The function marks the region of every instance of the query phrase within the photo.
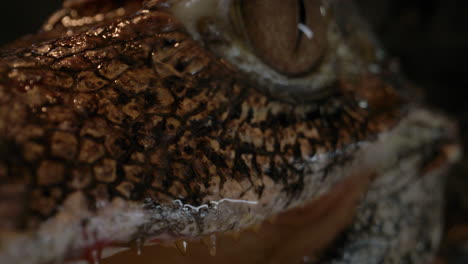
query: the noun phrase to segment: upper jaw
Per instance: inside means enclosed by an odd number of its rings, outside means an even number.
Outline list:
[[[444,116],[420,107],[414,107],[409,110],[407,115],[391,130],[381,134],[373,141],[366,141],[343,151],[341,155],[347,156],[348,161],[341,165],[332,166],[325,179],[321,184],[317,184],[316,179],[323,178],[321,166],[330,163],[335,157],[323,156],[307,165],[310,169],[310,174],[306,176],[305,188],[301,194],[290,202],[287,194],[278,189],[274,190],[275,186],[268,190],[272,196],[268,195],[263,199],[252,201],[223,199],[197,207],[176,201],[171,205],[158,205],[149,200],[143,205],[117,199],[104,206],[96,213],[90,212],[83,194],[79,192],[72,195],[64,202],[64,206],[56,216],[43,223],[35,233],[18,234],[2,232],[0,259],[2,263],[46,263],[60,258],[69,259],[82,258],[90,249],[103,248],[127,247],[139,239],[143,239],[149,243],[169,243],[181,239],[189,240],[210,234],[242,229],[288,209],[305,205],[334,190],[339,183],[358,175],[371,175],[371,182],[364,192],[369,192],[371,197],[384,197],[400,186],[412,184],[413,179],[429,174],[434,174],[441,178],[445,172],[460,156],[460,149],[457,142],[457,127]]]

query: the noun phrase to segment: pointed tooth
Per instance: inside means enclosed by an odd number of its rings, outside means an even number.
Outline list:
[[[209,252],[211,256],[216,256],[217,250],[217,243],[216,241],[217,239],[215,234],[213,234],[209,236],[202,237],[201,241],[203,245],[207,246],[209,248]]]
[[[142,238],[138,238],[136,241],[137,253],[138,256],[141,256],[142,252],[142,248],[144,243]]]
[[[216,236],[217,235],[212,234],[210,237],[210,239],[211,243],[209,252],[212,257],[216,256],[217,247]]]
[[[180,253],[184,256],[186,256],[187,252],[187,245],[188,245],[186,241],[184,240],[178,240],[180,241],[176,241],[175,244]]]

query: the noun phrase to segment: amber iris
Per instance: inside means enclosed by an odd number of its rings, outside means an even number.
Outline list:
[[[284,74],[293,76],[308,73],[319,61],[323,54],[327,44],[326,33],[327,24],[326,19],[320,0],[240,0],[240,5],[246,33],[252,47],[256,53],[264,62],[277,71]]]

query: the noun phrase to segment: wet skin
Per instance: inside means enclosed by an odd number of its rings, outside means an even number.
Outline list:
[[[316,66],[298,76],[277,75],[289,82],[279,85],[258,72],[246,72],[257,64],[224,57],[226,46],[217,47],[219,29],[212,30],[211,23],[199,24],[200,37],[178,10],[171,9],[172,1],[65,1],[65,8],[53,15],[41,33],[18,40],[0,51],[0,263],[53,263],[67,260],[92,259],[104,249],[145,243],[170,244],[247,228],[273,216],[320,221],[308,223],[322,227],[328,214],[337,228],[329,227],[324,245],[316,246],[306,239],[303,252],[288,251],[294,257],[320,253],[320,263],[363,263],[363,259],[372,263],[422,263],[429,261],[438,245],[444,173],[457,158],[456,128],[446,117],[429,110],[411,94],[411,90],[388,60],[380,55],[380,48],[347,3],[337,1],[330,4],[332,27],[323,29],[328,47]],[[265,256],[264,263],[283,263],[280,257]],[[299,214],[289,210],[313,203],[312,207]],[[260,66],[274,72],[267,64],[282,59],[274,57]],[[287,61],[281,69],[293,70]],[[318,79],[327,80],[321,88]],[[312,228],[310,235],[320,231]]]

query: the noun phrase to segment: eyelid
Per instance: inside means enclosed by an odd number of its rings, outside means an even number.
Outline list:
[[[362,73],[362,69],[368,67],[359,56],[353,53],[352,47],[348,46],[338,26],[338,19],[334,17],[336,8],[341,4],[341,0],[324,0],[320,8],[320,13],[327,16],[329,20],[326,36],[328,47],[319,64],[309,72],[300,76],[287,76],[275,70],[260,59],[250,46],[240,23],[237,12],[234,8],[235,0],[173,0],[170,12],[185,25],[188,32],[198,41],[217,56],[235,66],[244,77],[241,79],[253,81],[256,87],[274,97],[294,103],[307,103],[321,97],[330,91],[331,87],[335,87],[340,75],[358,75]]]
[[[170,8],[171,13],[177,18],[185,25],[187,30],[195,40],[202,41],[202,37],[199,32],[197,28],[198,21],[203,18],[214,18],[218,20],[225,20],[225,18],[229,17],[229,13],[232,0],[171,0],[169,2],[171,7]]]

